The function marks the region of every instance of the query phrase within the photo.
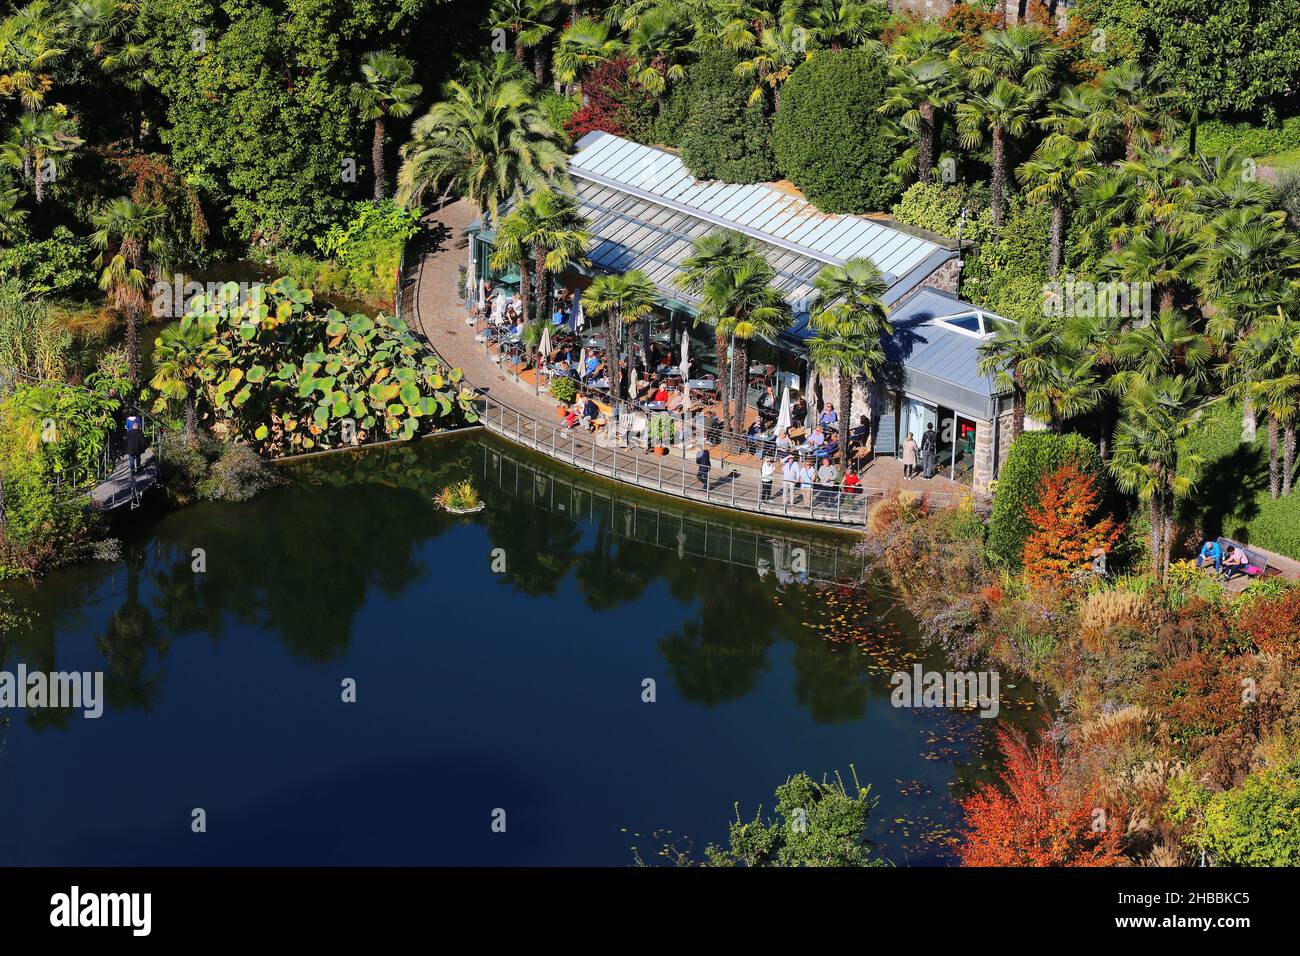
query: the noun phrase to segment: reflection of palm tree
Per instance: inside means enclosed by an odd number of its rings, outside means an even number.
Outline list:
[[[162,673],[146,674],[151,650],[163,654],[167,645],[151,612],[140,600],[140,577],[144,556],[137,551],[126,555],[127,586],[125,600],[108,620],[104,634],[97,639],[97,646],[106,659],[105,694],[108,704],[119,710],[135,709],[150,712],[160,690]]]

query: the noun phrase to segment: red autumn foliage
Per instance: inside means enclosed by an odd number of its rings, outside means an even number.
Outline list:
[[[572,114],[563,126],[574,142],[588,133],[598,130],[621,136],[627,133],[624,121],[624,100],[630,91],[629,68],[631,63],[627,58],[619,57],[597,65],[583,80],[584,105]]]
[[[1238,628],[1262,651],[1278,654],[1289,659],[1300,657],[1300,587],[1294,587],[1276,596],[1256,598],[1242,614],[1238,621]]]
[[[1203,745],[1207,740],[1237,724],[1244,716],[1239,667],[1234,658],[1217,658],[1198,652],[1154,674],[1142,692],[1142,702],[1151,707],[1166,723],[1173,739],[1195,749]]]
[[[967,816],[967,838],[958,851],[963,866],[1066,866],[1089,867],[1113,866],[1125,861],[1119,847],[1123,829],[1120,813],[1111,814],[1110,825],[1094,830],[1094,800],[1072,798],[1063,785],[1063,775],[1056,746],[1050,742],[1034,747],[1019,733],[1005,728],[998,733],[1006,767],[1000,778],[1006,790],[988,784],[961,804]]]
[[[1067,464],[1042,480],[1040,487],[1040,502],[1026,514],[1032,529],[1023,547],[1022,562],[1029,579],[1039,585],[1064,585],[1076,571],[1087,567],[1096,551],[1110,552],[1120,535],[1123,527],[1109,516],[1093,522],[1098,506],[1099,497],[1095,477],[1072,464]]]
[[[961,35],[964,43],[970,46],[982,46],[982,36],[984,32],[1001,28],[1002,18],[1000,14],[982,10],[965,3],[954,3],[941,19],[940,24],[944,30]]]

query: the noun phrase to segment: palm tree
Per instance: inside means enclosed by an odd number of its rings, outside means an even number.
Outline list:
[[[1063,348],[1049,358],[1038,375],[1031,383],[1026,395],[1026,412],[1034,418],[1047,423],[1051,431],[1061,432],[1065,423],[1071,419],[1092,412],[1101,404],[1102,388],[1091,357]]]
[[[548,82],[546,74],[550,55],[546,47],[548,38],[552,35],[561,13],[561,4],[556,0],[493,0],[489,15],[489,30],[502,30],[514,36],[514,56],[519,63],[525,62],[525,51],[531,50],[532,69],[536,83],[542,87]]]
[[[763,29],[757,44],[750,57],[737,64],[736,71],[738,75],[755,77],[755,86],[748,99],[751,105],[761,102],[765,94],[765,88],[772,91],[774,108],[779,110],[781,87],[789,78],[797,66],[810,57],[804,41],[804,34],[799,33],[797,28],[787,24]]]
[[[630,73],[631,79],[656,97],[658,108],[661,113],[668,84],[685,78],[685,64],[693,45],[691,24],[675,5],[654,6],[638,19],[628,38],[628,54],[634,63]]]
[[[847,47],[856,47],[873,38],[870,31],[871,20],[867,11],[875,5],[859,0],[814,0],[804,12],[802,18],[809,36],[819,45],[837,52]]]
[[[1153,382],[1163,376],[1180,375],[1199,389],[1208,384],[1207,373],[1216,348],[1209,337],[1195,329],[1184,311],[1166,308],[1151,322],[1137,325],[1120,333],[1114,347],[1115,372],[1112,382],[1112,389],[1119,395],[1137,382]]]
[[[1134,235],[1117,256],[1108,256],[1098,265],[1101,272],[1116,275],[1129,282],[1149,283],[1158,297],[1158,306],[1161,312],[1173,309],[1177,300],[1185,290],[1191,278],[1196,275],[1203,252],[1201,244],[1188,232],[1179,230],[1150,229]]]
[[[1094,135],[1103,136],[1116,132],[1124,150],[1124,159],[1131,161],[1136,160],[1140,149],[1150,149],[1163,135],[1176,134],[1178,125],[1172,114],[1172,105],[1159,66],[1144,67],[1132,62],[1124,62],[1104,72],[1098,79],[1092,102],[1094,107],[1091,120]]]
[[[502,222],[497,241],[497,254],[493,260],[495,266],[499,256],[501,263],[521,263],[521,284],[526,283],[527,266],[522,262],[532,255],[532,270],[537,282],[536,319],[541,320],[550,317],[552,277],[583,261],[585,252],[591,241],[586,220],[572,197],[546,189],[539,189],[519,201]]]
[[[1047,201],[1052,205],[1051,242],[1049,256],[1049,276],[1056,277],[1063,262],[1067,198],[1076,190],[1087,185],[1095,175],[1095,171],[1082,147],[1063,138],[1044,140],[1031,157],[1017,169],[1017,177],[1027,189],[1027,198],[1035,202]]]
[[[1186,440],[1196,421],[1203,402],[1192,383],[1182,376],[1163,376],[1152,382],[1140,382],[1124,394],[1121,403],[1121,418],[1117,429],[1114,454],[1108,468],[1122,491],[1135,495],[1148,504],[1151,528],[1150,549],[1153,572],[1158,582],[1166,581],[1172,546],[1177,502],[1191,492],[1204,464],[1204,459],[1188,447]]]
[[[414,124],[410,141],[402,148],[403,161],[399,176],[398,200],[408,206],[418,204],[425,191],[432,188],[462,196],[478,206],[489,226],[497,221],[499,206],[524,188],[565,186],[567,159],[561,136],[550,126],[531,93],[531,83],[510,65],[508,58],[499,58],[491,67],[472,69],[465,80],[448,83],[448,98],[436,104]]]
[[[617,401],[622,389],[621,367],[618,362],[622,355],[622,332],[624,325],[634,322],[650,313],[657,301],[657,290],[650,278],[639,269],[621,275],[615,274],[598,276],[582,295],[583,308],[593,316],[607,316],[607,340],[612,358],[609,363],[611,392]]]
[[[852,388],[855,377],[862,376],[869,389],[887,360],[881,342],[883,336],[892,332],[882,297],[888,285],[874,263],[866,259],[853,259],[841,266],[826,266],[813,281],[819,293],[818,301],[810,316],[810,324],[816,335],[808,341],[810,357],[819,372],[836,374],[839,382],[841,461],[848,462],[847,433],[852,424]]]
[[[1092,242],[1103,230],[1113,256],[1119,256],[1124,245],[1134,233],[1134,220],[1139,200],[1137,186],[1132,179],[1111,168],[1103,167],[1096,172],[1090,184],[1080,191],[1080,205],[1084,215],[1083,235]]]
[[[776,271],[760,254],[753,251],[731,267],[719,269],[710,274],[702,289],[700,317],[731,338],[734,345],[734,354],[731,362],[729,391],[735,398],[733,418],[729,426],[736,433],[743,432],[748,388],[748,342],[755,338],[773,339],[791,323],[790,310],[781,293],[771,283],[776,279]]]
[[[385,198],[387,186],[384,159],[385,122],[388,117],[401,118],[408,116],[413,112],[415,99],[423,92],[421,85],[412,82],[414,68],[411,60],[386,52],[373,52],[366,55],[361,67],[363,82],[354,82],[349,90],[352,102],[359,107],[363,119],[373,121],[372,162],[374,177],[374,199],[379,202]]]
[[[616,57],[623,50],[624,44],[606,21],[587,16],[574,20],[565,27],[559,38],[553,57],[553,71],[557,80],[571,87],[589,70]]]
[[[20,195],[19,188],[0,186],[0,240],[8,242],[16,242],[24,233],[23,224],[28,215],[28,211],[17,206]]]
[[[1295,458],[1295,422],[1300,413],[1300,323],[1279,307],[1276,313],[1255,323],[1250,332],[1236,342],[1222,371],[1228,383],[1224,394],[1248,399],[1254,408],[1265,413],[1268,418],[1270,493],[1274,499],[1291,493]],[[1279,467],[1279,435],[1283,444],[1282,463]]]
[[[1035,105],[1049,94],[1056,83],[1058,68],[1064,58],[1063,51],[1056,45],[1050,32],[1035,25],[1020,25],[1004,30],[985,30],[980,45],[967,55],[969,60],[967,77],[973,90],[985,90],[1004,82],[1019,88]]]
[[[1000,393],[1011,392],[1013,396],[1012,441],[1023,432],[1029,394],[1050,375],[1053,360],[1058,356],[1062,344],[1058,322],[1034,310],[1018,321],[999,322],[992,336],[980,345],[977,367],[980,375],[992,375]]]
[[[733,271],[754,253],[754,246],[744,235],[733,231],[720,231],[707,234],[693,241],[691,254],[682,261],[681,271],[676,281],[680,288],[693,295],[701,296],[705,286],[715,274]],[[730,421],[731,381],[727,355],[730,340],[726,331],[714,323],[718,376],[727,385],[723,390],[723,420]],[[701,313],[697,313],[697,318],[706,321]]]
[[[214,362],[229,357],[225,346],[220,345],[210,329],[197,319],[186,316],[178,325],[165,328],[155,343],[154,360],[155,374],[150,383],[164,399],[184,402],[185,440],[193,445],[196,438],[197,414],[197,396],[212,371]]]
[[[887,91],[885,100],[878,109],[885,114],[900,114],[900,125],[915,137],[915,149],[907,151],[897,165],[898,172],[905,173],[915,168],[918,182],[931,182],[942,113],[956,98],[958,91],[956,68],[952,60],[945,58],[929,58],[890,67],[891,86]]]
[[[103,270],[98,286],[107,292],[115,309],[127,318],[126,345],[130,380],[133,386],[139,386],[139,360],[138,321],[145,305],[145,290],[151,277],[161,273],[167,267],[160,260],[166,250],[158,232],[165,220],[165,210],[157,205],[138,203],[124,197],[111,201],[92,217],[92,244],[100,250],[94,264]],[[145,265],[148,254],[155,259],[152,268]]]
[[[0,145],[0,161],[20,171],[23,177],[33,181],[35,202],[39,204],[43,201],[46,182],[56,175],[59,158],[84,143],[76,134],[76,123],[60,106],[51,109],[21,114],[7,141]]]
[[[1004,80],[999,80],[989,93],[973,93],[957,107],[957,119],[961,145],[968,149],[975,149],[983,143],[985,129],[990,132],[992,143],[992,210],[994,227],[1001,229],[1004,219],[1006,184],[1008,169],[1009,140],[1022,136],[1030,127],[1034,102],[1023,88]]]
[[[1211,330],[1222,342],[1236,330],[1232,320],[1239,311],[1232,306],[1248,302],[1263,307],[1260,311],[1271,311],[1286,289],[1300,274],[1300,238],[1285,228],[1285,214],[1279,211],[1268,211],[1256,205],[1223,212],[1200,231],[1199,238],[1205,250],[1199,262],[1198,284],[1207,298],[1227,304],[1217,317],[1227,321],[1211,321]]]
[[[22,108],[31,113],[44,109],[46,95],[54,86],[51,70],[69,50],[58,38],[67,36],[71,29],[67,13],[60,7],[42,0],[33,1],[0,20],[0,96],[16,96]]]

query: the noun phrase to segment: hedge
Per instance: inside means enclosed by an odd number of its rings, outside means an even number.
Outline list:
[[[715,179],[733,183],[753,183],[775,178],[776,167],[772,152],[772,122],[762,103],[749,106],[746,101],[753,88],[753,81],[737,75],[738,57],[724,50],[705,55],[689,69],[686,79],[675,86],[656,127],[656,137],[663,142],[680,148],[682,161],[693,175],[701,179]]]
[[[1235,123],[1213,120],[1201,123],[1197,128],[1197,150],[1209,154],[1223,153],[1233,149],[1246,156],[1260,158],[1300,148],[1300,115],[1284,119],[1277,127],[1269,127],[1261,124],[1246,122]]]
[[[1039,487],[1042,480],[1065,464],[1072,463],[1095,476],[1100,474],[1100,459],[1096,448],[1091,441],[1080,435],[1035,431],[1022,433],[1011,445],[1007,458],[997,479],[987,541],[989,555],[996,562],[1014,569],[1019,569],[1024,542],[1031,529],[1026,512],[1039,504]]]
[[[821,52],[798,66],[781,90],[781,104],[773,125],[773,145],[778,168],[814,205],[826,212],[859,214],[887,209],[897,190],[888,173],[895,158],[894,145],[885,128],[885,119],[878,111],[889,82],[883,57],[861,48],[836,52]]]

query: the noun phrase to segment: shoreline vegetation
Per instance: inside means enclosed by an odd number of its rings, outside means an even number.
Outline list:
[[[780,181],[830,213],[876,214],[962,242],[961,296],[997,318],[978,365],[1006,398],[1010,447],[990,497],[940,512],[922,496],[898,492],[873,505],[860,551],[956,667],[988,667],[1035,683],[1056,704],[1041,734],[999,733],[1001,782],[969,797],[959,856],[968,865],[1300,866],[1300,584],[1276,574],[1230,583],[1188,560],[1220,535],[1300,560],[1296,429],[1300,405],[1300,108],[1300,0],[1224,9],[1200,0],[1079,0],[1057,18],[1036,1],[1015,17],[987,2],[947,3],[931,18],[868,0],[558,2],[549,0],[288,3],[199,17],[187,0],[34,1],[0,10],[0,581],[39,576],[76,560],[116,558],[107,518],[85,506],[104,465],[121,459],[128,415],[156,421],[161,487],[171,507],[202,499],[243,502],[277,481],[270,460],[426,435],[475,422],[472,391],[388,311],[405,245],[419,233],[422,210],[452,197],[472,203],[497,239],[492,269],[517,274],[530,338],[549,320],[560,274],[582,267],[591,238],[566,173],[571,145],[592,129],[675,150],[696,178],[741,183]],[[710,865],[878,865],[864,844],[871,788],[808,768],[777,788],[776,818],[735,819],[727,846],[706,849]],[[795,321],[764,256],[719,234],[696,239],[688,278],[722,356],[733,350],[743,375],[749,340],[779,338]],[[847,395],[878,380],[888,323],[874,264],[860,259],[818,280],[809,359]],[[619,332],[655,307],[655,284],[639,272],[600,277],[584,299],[592,318]],[[259,276],[190,295],[175,278],[247,263]],[[787,833],[794,811],[810,801],[827,809],[798,840]],[[1133,292],[1120,315],[1095,290],[1116,283]],[[483,503],[463,487],[438,504],[468,512]],[[1243,49],[1215,44],[1223,34],[1247,39]]]

